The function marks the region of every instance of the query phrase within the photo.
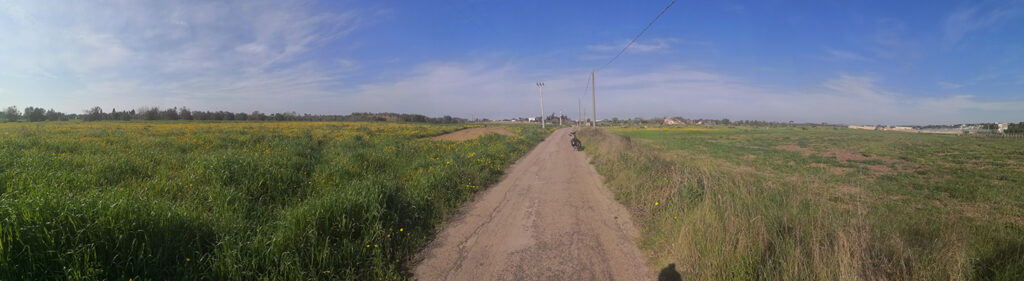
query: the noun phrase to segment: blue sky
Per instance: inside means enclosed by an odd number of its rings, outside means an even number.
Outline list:
[[[92,106],[122,110],[148,106],[186,106],[192,109],[335,114],[383,111],[498,119],[539,114],[536,81],[545,81],[545,108],[548,113],[562,109],[575,117],[578,99],[583,96],[590,69],[602,66],[666,5],[666,1],[2,1],[0,4],[0,105],[39,106],[75,113]],[[1024,1],[679,1],[617,61],[597,72],[598,118],[671,116],[863,124],[923,124],[1024,121]]]

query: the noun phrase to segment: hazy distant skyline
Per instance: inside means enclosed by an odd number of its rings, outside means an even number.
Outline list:
[[[211,110],[347,114],[353,112],[392,112],[496,119],[539,115],[536,81],[545,81],[545,111],[575,117],[580,96],[589,110],[589,92],[583,92],[590,69],[602,66],[670,1],[53,1],[0,1],[0,106],[37,106],[75,113],[93,106],[126,110],[147,106],[184,106],[199,110]],[[597,73],[598,119],[670,116],[858,124],[923,124],[1024,121],[1024,1],[750,1],[679,1],[618,61]]]

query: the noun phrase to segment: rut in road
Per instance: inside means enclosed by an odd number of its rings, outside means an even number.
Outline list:
[[[638,233],[627,210],[615,200],[611,192],[603,186],[601,177],[588,162],[584,153],[576,151],[570,146],[569,129],[559,129],[510,168],[502,181],[484,192],[462,209],[461,214],[452,219],[420,256],[424,259],[413,269],[415,279],[420,280],[651,280],[655,278],[646,265],[646,257],[633,242]]]

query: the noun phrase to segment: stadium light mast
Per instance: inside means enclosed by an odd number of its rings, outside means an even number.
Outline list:
[[[542,82],[537,82],[536,84],[538,87],[540,92],[540,96],[541,116],[541,120],[542,128],[546,128],[544,119],[545,119],[544,111],[543,94],[543,89],[544,83]]]

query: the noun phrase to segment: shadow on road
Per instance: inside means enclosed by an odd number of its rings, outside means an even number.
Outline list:
[[[658,276],[658,281],[683,281],[681,274],[675,269],[675,263],[668,265],[661,270]]]

